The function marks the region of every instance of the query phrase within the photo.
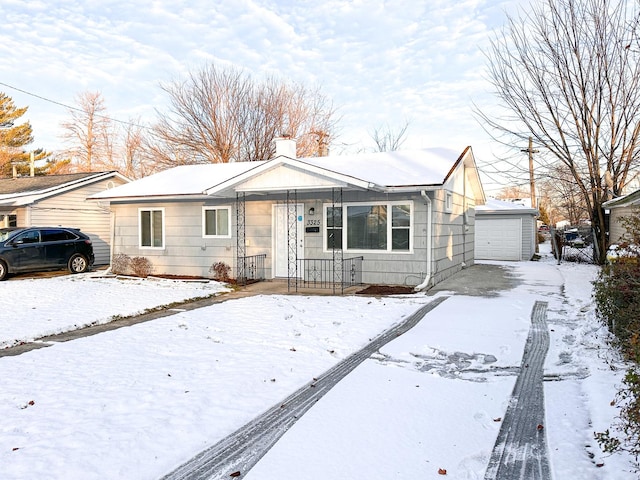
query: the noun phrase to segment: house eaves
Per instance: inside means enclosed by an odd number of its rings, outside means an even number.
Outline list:
[[[537,216],[540,212],[536,209],[527,208],[507,209],[502,209],[480,208],[476,208],[476,215],[526,215]]]
[[[173,194],[171,195],[148,195],[126,196],[117,196],[101,198],[93,197],[88,197],[87,200],[99,202],[107,201],[113,203],[158,203],[170,201],[172,202],[189,201],[204,201],[210,198],[209,196],[202,194]]]
[[[53,196],[65,193],[72,190],[79,188],[104,180],[111,178],[118,178],[128,182],[131,180],[115,171],[109,172],[101,172],[72,181],[38,190],[34,190],[5,194],[0,194],[0,205],[16,207],[29,205]]]
[[[424,185],[410,185],[394,186],[390,186],[380,187],[379,191],[386,193],[411,193],[423,191],[434,191],[439,190],[443,188],[443,184],[426,184]]]
[[[633,192],[624,196],[613,199],[603,203],[601,207],[608,209],[620,207],[640,206],[640,189]]]

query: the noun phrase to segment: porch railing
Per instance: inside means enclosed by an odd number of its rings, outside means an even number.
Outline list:
[[[236,279],[238,285],[246,285],[249,283],[260,281],[265,279],[265,264],[266,254],[259,254],[261,255],[246,256],[238,259],[238,272],[244,272],[244,275]]]
[[[307,259],[297,260],[298,264],[298,273],[300,276],[300,283],[303,288],[322,288],[327,289],[332,288],[335,292],[336,288],[343,290],[348,287],[362,284],[362,267],[363,257],[344,258],[342,262],[342,271],[335,272],[336,262],[332,259]]]

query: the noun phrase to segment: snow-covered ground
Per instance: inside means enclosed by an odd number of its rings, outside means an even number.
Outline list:
[[[261,296],[239,299],[11,357],[0,358],[0,479],[156,479],[230,433],[434,298],[427,294],[388,298],[285,296]],[[449,478],[482,480],[516,377],[535,299],[549,302],[548,317],[551,341],[544,374],[557,380],[545,382],[546,424],[554,478],[606,479],[621,480],[636,478],[625,455],[603,456],[592,435],[609,427],[617,411],[610,405],[623,372],[615,354],[605,345],[606,333],[594,317],[590,283],[597,270],[594,266],[564,263],[558,266],[549,256],[540,262],[505,263],[521,281],[520,285],[492,299],[454,295],[429,313],[414,329],[391,342],[357,368],[300,419],[243,479],[443,479],[438,469],[446,469]],[[86,324],[101,323],[116,315],[125,315],[192,296],[212,293],[222,287],[214,283],[205,286],[164,281],[132,282],[77,276],[2,282],[0,341],[5,345]]]
[[[186,300],[218,294],[230,290],[225,285],[217,282],[200,283],[196,282],[185,282],[151,278],[144,280],[132,277],[107,278],[101,271],[82,274],[31,279],[16,279],[0,283],[0,349],[21,342],[44,336],[73,330],[90,325],[108,323],[116,317],[122,317],[142,313],[146,310]]]

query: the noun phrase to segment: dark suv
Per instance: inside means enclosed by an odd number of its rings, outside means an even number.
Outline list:
[[[76,228],[46,227],[29,227],[27,228],[0,228],[0,280],[5,280],[7,273],[27,272],[68,268],[71,273],[83,273],[94,263],[94,256],[92,243],[89,237]]]

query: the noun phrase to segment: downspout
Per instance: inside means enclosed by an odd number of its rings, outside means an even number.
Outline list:
[[[427,209],[426,244],[426,273],[424,281],[413,289],[416,291],[420,291],[428,287],[431,282],[432,268],[431,264],[432,262],[432,203],[425,190],[421,190],[421,196],[425,201]]]
[[[108,272],[112,272],[111,271],[113,264],[113,260],[115,248],[115,239],[116,217],[116,212],[111,208],[111,204],[109,204],[110,208],[110,254]]]
[[[464,161],[462,162],[463,170],[463,230],[462,234],[463,240],[463,256],[462,269],[466,268],[467,264],[467,245],[466,245],[468,225],[468,210],[466,193],[467,193],[466,165]]]

